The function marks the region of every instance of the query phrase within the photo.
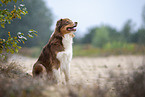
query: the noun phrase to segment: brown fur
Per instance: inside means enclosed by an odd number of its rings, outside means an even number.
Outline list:
[[[75,27],[77,26],[77,22],[75,22],[75,25],[70,19],[66,18],[65,19],[61,19],[58,21],[57,22],[56,27],[54,33],[47,44],[46,44],[41,53],[37,61],[34,65],[33,67],[33,71],[32,72],[34,77],[37,76],[38,76],[44,72],[45,70],[50,77],[52,76],[52,72],[53,68],[58,69],[60,66],[60,62],[56,57],[57,53],[63,51],[64,51],[64,49],[62,41],[64,34],[65,34],[70,33],[70,34],[73,38],[74,36],[74,34],[69,32],[73,31],[74,30],[75,32],[75,29],[73,29],[70,31],[66,29],[69,27]]]

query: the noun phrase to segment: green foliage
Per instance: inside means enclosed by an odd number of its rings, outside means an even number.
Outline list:
[[[136,32],[137,39],[136,43],[137,41],[137,44],[141,45],[145,45],[145,29],[139,29],[137,33]]]
[[[19,32],[18,31],[17,36],[12,37],[9,31],[8,34],[8,39],[0,39],[0,53],[3,53],[4,49],[7,53],[9,52],[13,54],[14,52],[18,53],[18,50],[21,49],[21,48],[22,47],[17,45],[22,42],[24,44],[26,40],[27,42],[27,37],[33,38],[33,35],[37,36],[37,33],[36,35],[37,31],[31,29],[30,31],[29,29],[28,35],[25,37],[23,33]]]
[[[89,30],[88,32],[90,33],[88,33],[82,38],[81,43],[86,44],[91,44],[92,43],[92,39],[95,34],[97,27],[94,27],[90,29]]]
[[[7,54],[9,52],[11,52],[13,55],[14,52],[18,52],[18,49],[22,48],[16,44],[20,42],[17,40],[17,37],[11,37],[10,32],[8,32],[9,38],[6,40],[4,39],[0,39],[0,47],[1,45],[0,49],[0,53],[2,53],[2,50],[5,49],[6,49]]]
[[[111,48],[109,49],[118,48],[124,48],[124,45],[132,44],[141,45],[145,45],[145,29],[142,27],[140,28],[136,31],[133,30],[134,26],[134,25],[131,20],[128,20],[124,25],[121,31],[117,31],[116,29],[107,25],[93,28],[91,29],[89,29],[89,33],[88,33],[83,37],[81,41],[83,42],[80,42],[87,45],[90,44],[94,46],[94,47],[103,48]],[[132,46],[130,45],[127,47],[132,48]]]
[[[141,54],[145,54],[145,46],[138,46],[134,44],[125,43],[121,42],[116,42],[112,43],[109,43],[105,44],[102,48],[98,48],[90,45],[74,45],[73,56],[86,56],[91,57],[102,56],[117,55],[122,55],[120,54],[127,55],[134,54],[136,55]]]
[[[133,48],[132,44],[140,45],[144,46],[145,44],[145,6],[144,6],[142,14],[142,19],[143,23],[141,27],[137,30],[135,32],[134,27],[134,25],[131,20],[127,20],[120,31],[118,31],[114,28],[110,26],[107,25],[94,27],[88,30],[88,33],[81,39],[81,43],[86,45],[90,44],[96,47],[103,48],[111,48],[109,49],[118,48],[124,48],[126,45],[127,49],[129,47],[129,48]],[[128,44],[129,46],[127,46]]]
[[[99,34],[100,32],[99,33],[100,29],[104,28],[105,30],[108,34],[109,40],[108,38],[109,42],[118,41],[122,41],[122,37],[120,33],[114,28],[107,25],[103,25],[105,26],[96,27],[92,27],[94,28],[89,29],[88,33],[82,38],[81,43],[86,44],[93,44],[93,41],[97,41],[97,40],[93,38],[98,36],[94,35],[98,32]]]
[[[32,29],[30,30],[29,31],[27,36],[23,36],[25,35],[21,32],[18,32],[17,35],[16,35],[12,37],[10,32],[8,32],[8,36],[6,40],[6,38],[0,38],[0,54],[4,52],[2,51],[6,51],[7,53],[9,52],[13,54],[15,51],[17,54],[18,50],[19,49],[22,47],[17,45],[21,42],[24,44],[27,39],[27,37],[33,38],[33,35],[37,36],[36,35],[37,31],[36,31]],[[16,8],[15,4],[14,7],[11,11],[6,8],[2,10],[0,8],[0,23],[2,28],[5,28],[5,24],[11,24],[12,21],[14,21],[12,20],[16,18],[21,19],[21,15],[26,15],[28,13],[24,5],[23,4],[19,4],[21,5],[17,8]],[[12,1],[10,0],[2,0],[0,1],[6,5],[10,2]],[[17,0],[16,0],[12,0],[15,1],[16,4]],[[2,6],[1,4],[0,6]]]
[[[134,46],[136,45],[127,43],[122,42],[118,42],[114,41],[115,42],[109,43],[109,42],[104,45],[103,48],[106,49],[123,49],[132,50],[136,47]]]
[[[123,37],[124,41],[129,42],[131,42],[131,36],[133,32],[133,29],[134,25],[133,25],[131,20],[128,20],[124,25],[121,32]]]
[[[0,19],[1,27],[4,28],[5,28],[5,25],[6,23],[11,24],[11,22],[14,18],[18,18],[21,19],[21,15],[25,15],[29,12],[27,12],[25,7],[23,6],[25,5],[20,5],[17,10],[15,5],[14,8],[12,11],[10,11],[7,9],[0,10]],[[6,0],[6,1],[7,1],[8,0]]]
[[[2,33],[0,33],[0,37],[3,38],[7,38],[7,33],[5,33],[3,32],[8,32],[10,31],[12,36],[16,34],[13,33],[17,32],[21,32],[25,34],[26,36],[29,29],[33,29],[32,28],[39,32],[37,35],[39,36],[32,39],[34,40],[30,39],[25,42],[25,45],[21,44],[20,45],[20,46],[27,47],[40,46],[44,46],[48,41],[51,34],[52,33],[51,28],[53,17],[51,10],[47,7],[46,6],[43,0],[25,0],[22,2],[21,0],[17,0],[17,3],[12,2],[7,4],[7,6],[3,5],[1,8],[1,9],[5,9],[6,8],[10,10],[12,10],[14,6],[25,5],[26,9],[27,7],[28,14],[24,16],[22,14],[21,20],[20,20],[17,18],[13,19],[13,22],[11,22],[11,25],[7,24],[5,25],[6,27],[5,29],[1,28],[0,29],[0,30]],[[15,28],[17,29],[14,29]]]
[[[103,26],[97,30],[96,31],[94,36],[93,37],[92,41],[92,45],[98,47],[103,47],[103,45],[109,41],[109,33],[105,27]]]
[[[12,0],[1,0],[2,3],[7,5],[8,3],[12,1]],[[13,0],[16,4],[17,0]],[[22,0],[22,1],[23,1],[24,0]]]

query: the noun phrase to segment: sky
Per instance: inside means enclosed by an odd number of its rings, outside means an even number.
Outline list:
[[[141,26],[142,22],[142,11],[143,7],[145,4],[145,0],[43,0],[46,2],[46,6],[48,6],[51,10],[54,15],[54,22],[52,28],[53,29],[55,28],[55,24],[58,19],[63,18],[70,18],[73,22],[77,21],[78,23],[77,31],[78,31],[80,35],[87,33],[88,29],[89,29],[96,26],[105,25],[109,25],[119,30],[121,30],[121,29],[126,21],[130,19],[132,20],[132,21],[135,25],[135,29],[139,28]]]

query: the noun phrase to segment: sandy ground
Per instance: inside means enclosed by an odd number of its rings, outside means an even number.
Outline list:
[[[87,85],[92,85],[97,83],[99,82],[101,86],[102,84],[103,86],[104,82],[113,82],[113,79],[111,79],[111,76],[115,76],[120,78],[120,77],[128,75],[138,68],[144,63],[145,63],[145,56],[135,56],[131,55],[125,56],[121,55],[123,56],[115,56],[90,58],[86,57],[81,57],[73,58],[71,64],[70,79],[70,83],[72,84],[83,83]],[[8,62],[13,62],[17,63],[17,64],[22,66],[23,70],[28,73],[31,74],[32,70],[32,67],[34,63],[35,63],[37,59],[28,57],[26,57],[18,55],[14,55],[9,58]],[[64,79],[61,80],[64,81]]]

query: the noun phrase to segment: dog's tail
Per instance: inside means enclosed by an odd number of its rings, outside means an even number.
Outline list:
[[[37,64],[34,64],[32,73],[33,75],[33,77],[40,77],[44,75],[46,71],[45,67],[41,64],[35,63]]]

